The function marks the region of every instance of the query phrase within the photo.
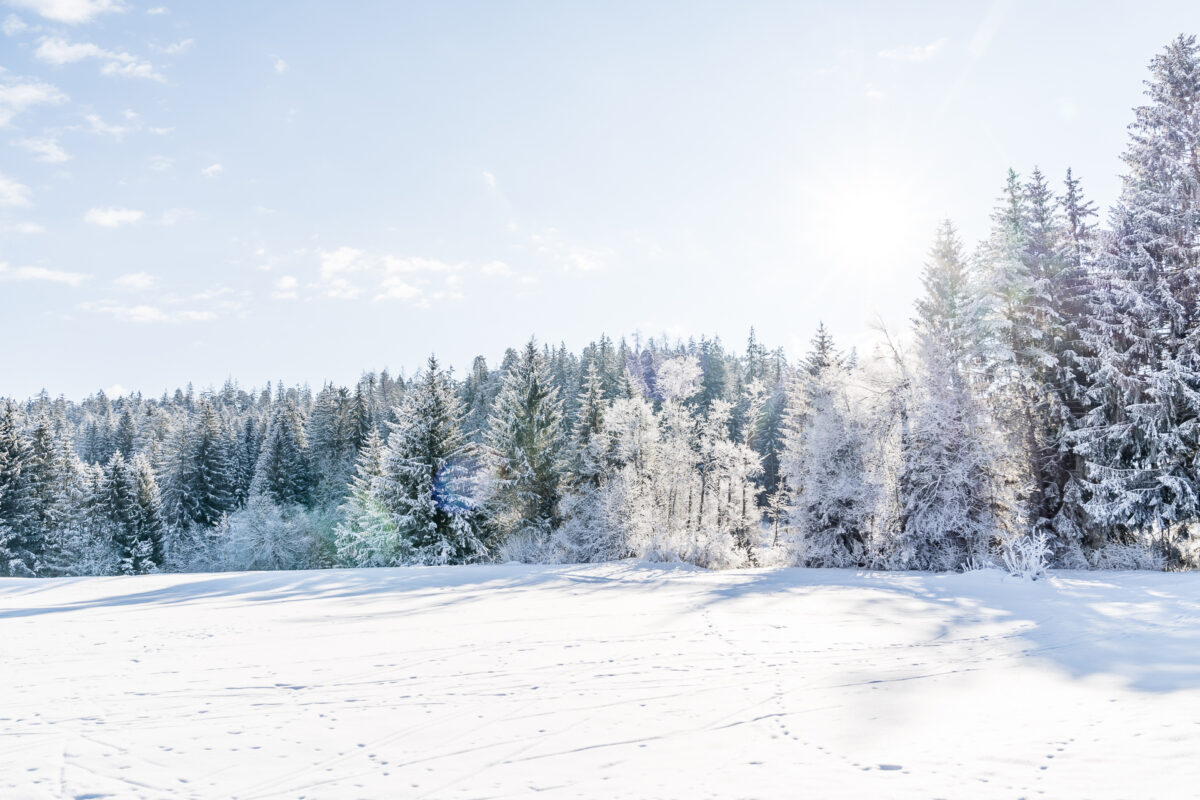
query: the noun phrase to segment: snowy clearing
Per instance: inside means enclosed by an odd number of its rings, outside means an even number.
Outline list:
[[[1195,791],[1200,773],[1200,574],[1060,572],[1033,584],[992,572],[961,575],[786,569],[719,572],[622,563],[596,566],[496,566],[22,580],[0,579],[0,682],[0,797],[525,797],[534,789],[553,797],[1176,797]]]

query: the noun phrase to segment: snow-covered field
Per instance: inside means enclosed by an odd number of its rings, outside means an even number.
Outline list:
[[[387,797],[596,797],[1184,797],[1200,792],[1200,574],[1062,573],[1030,584],[994,572],[956,575],[858,573],[834,570],[756,570],[714,573],[685,568],[615,564],[598,566],[496,566],[0,581],[0,797]]]

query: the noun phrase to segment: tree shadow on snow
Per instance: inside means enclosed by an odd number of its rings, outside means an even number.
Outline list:
[[[853,590],[854,613],[890,620],[908,613],[918,623],[923,616],[919,604],[938,604],[939,610],[927,609],[929,618],[949,619],[927,643],[980,636],[980,624],[1007,623],[1001,637],[1028,643],[1019,655],[1043,660],[1077,678],[1099,675],[1114,675],[1132,689],[1149,692],[1168,692],[1200,688],[1200,574],[1147,572],[1055,571],[1047,578],[1033,582],[1012,577],[997,569],[955,574],[787,568],[740,572],[740,580],[714,586],[708,599],[712,604],[748,598],[776,598]],[[804,618],[796,617],[797,634],[803,636]],[[892,606],[905,603],[900,615]]]

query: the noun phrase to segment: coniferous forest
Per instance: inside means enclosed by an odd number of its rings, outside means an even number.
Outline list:
[[[48,395],[0,401],[0,575],[25,576],[472,563],[489,561],[580,562],[636,558],[720,568],[765,565],[952,570],[999,564],[1034,575],[1045,567],[1194,569],[1200,556],[1193,542],[1200,510],[1200,53],[1194,36],[1179,36],[1151,61],[1145,96],[1129,126],[1122,191],[1105,214],[1086,196],[1084,175],[1046,175],[1034,165],[997,177],[998,196],[985,242],[964,243],[949,219],[934,234],[910,331],[881,331],[879,347],[858,353],[837,343],[815,319],[808,354],[792,360],[750,331],[745,343],[599,337],[578,352],[532,340],[514,345],[496,365],[480,357],[462,374],[431,358],[410,376],[368,371],[355,385],[182,388],[160,397],[94,395],[78,402]]]

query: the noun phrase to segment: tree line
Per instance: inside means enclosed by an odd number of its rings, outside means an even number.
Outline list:
[[[806,356],[793,360],[750,335],[744,348],[728,349],[720,340],[598,339],[577,353],[531,340],[492,367],[480,356],[460,378],[433,358],[412,377],[367,372],[353,387],[268,385],[263,391],[182,389],[158,398],[94,395],[78,403],[48,396],[0,401],[0,575],[134,574],[149,571],[468,563],[501,559],[532,561],[680,560],[714,568],[778,564],[950,570],[1004,561],[1042,567],[1193,567],[1198,557],[1192,541],[1200,511],[1200,52],[1193,36],[1179,36],[1151,61],[1145,99],[1129,129],[1121,194],[1103,223],[1070,169],[1057,186],[1036,167],[1023,177],[1009,170],[985,240],[968,251],[948,220],[935,233],[911,330],[882,336],[871,353],[846,352],[819,325]]]

